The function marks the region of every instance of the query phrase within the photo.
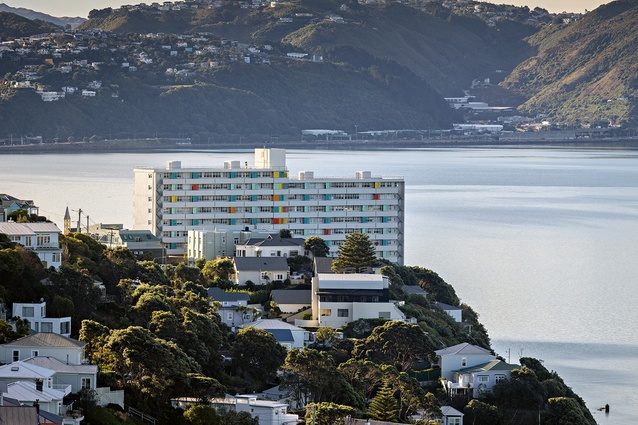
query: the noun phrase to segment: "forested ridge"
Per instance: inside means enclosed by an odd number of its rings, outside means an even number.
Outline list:
[[[539,406],[543,408],[543,423],[558,425],[563,417],[575,418],[579,424],[595,423],[583,402],[555,372],[550,372],[537,359],[521,359],[521,367],[512,372],[512,379],[471,403],[466,396],[449,399],[436,380],[423,388],[414,377],[416,372],[428,373],[434,350],[464,342],[490,349],[489,335],[470,306],[462,303],[452,287],[433,271],[421,267],[386,265],[380,271],[390,279],[390,298],[406,302],[401,310],[416,323],[375,319],[354,321],[342,329],[345,338],[339,340],[334,329],[318,328],[316,344],[302,350],[286,351],[269,332],[246,325],[235,334],[219,319],[217,303],[207,297],[208,286],[247,291],[251,304],[262,304],[264,316],[277,317],[281,314],[268,296],[271,289],[303,289],[307,284],[291,285],[289,281],[274,281],[263,287],[234,288],[228,279],[233,266],[231,259],[199,260],[194,267],[182,263],[165,265],[139,260],[126,248],[107,248],[86,235],[73,232],[60,240],[64,251],[63,265],[58,271],[44,268],[36,256],[0,235],[0,288],[5,304],[45,299],[49,317],[72,316],[73,336],[87,343],[86,353],[91,362],[99,366],[99,385],[126,390],[126,404],[150,413],[164,423],[186,424],[209,423],[255,424],[247,415],[217,414],[202,405],[185,411],[169,407],[171,398],[192,397],[203,401],[229,393],[254,393],[279,384],[309,408],[297,412],[311,422],[310,412],[319,412],[319,422],[330,425],[344,415],[380,418],[391,412],[393,420],[407,423],[418,410],[427,412],[421,423],[440,414],[441,404],[452,404],[479,424],[506,424],[515,414],[537,418]],[[90,393],[79,395],[87,421],[93,424],[109,423],[116,410],[96,407]],[[434,306],[435,301],[462,307],[465,326]],[[1,322],[3,343],[24,336],[27,330],[22,323],[15,332],[6,322]],[[366,255],[347,256],[344,250],[335,267],[351,267]],[[415,284],[427,291],[427,296],[409,295],[401,288]],[[290,258],[291,270],[308,264],[308,257]],[[106,302],[95,281],[102,283],[111,302]],[[198,422],[204,415],[213,422]],[[394,409],[378,408],[389,405]]]

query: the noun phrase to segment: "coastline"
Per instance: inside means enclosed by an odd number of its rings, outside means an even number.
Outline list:
[[[232,150],[250,150],[259,147],[311,150],[390,150],[401,149],[491,147],[501,148],[532,147],[536,146],[577,147],[638,148],[638,137],[626,138],[605,138],[589,139],[532,137],[526,138],[484,138],[477,138],[390,140],[356,140],[272,141],[260,143],[222,143],[206,144],[184,143],[183,139],[133,139],[34,144],[0,146],[0,154],[78,153],[117,153],[140,152],[183,151]]]

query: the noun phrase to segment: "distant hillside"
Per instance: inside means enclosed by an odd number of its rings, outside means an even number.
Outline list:
[[[82,22],[86,21],[86,18],[78,17],[56,17],[43,13],[24,8],[15,8],[0,2],[0,12],[8,12],[16,14],[31,20],[39,20],[52,23],[56,25],[64,27],[69,24],[73,28],[79,26]]]
[[[0,39],[4,40],[7,39],[33,35],[38,34],[51,32],[60,28],[48,22],[40,21],[33,21],[13,13],[5,12],[0,12]]]
[[[588,123],[636,124],[636,96],[638,92],[638,19],[638,3],[633,0],[621,0],[607,4],[587,14],[578,22],[567,24],[558,18],[528,39],[538,53],[520,64],[504,82],[503,87],[528,99],[519,109],[526,113],[545,113],[552,117],[574,123]]]
[[[94,98],[72,95],[55,102],[44,102],[32,91],[17,91],[9,101],[0,102],[0,116],[13,116],[12,120],[0,123],[0,134],[31,132],[48,138],[73,136],[80,137],[96,134],[104,138],[160,135],[166,137],[189,137],[205,142],[234,135],[280,135],[290,138],[299,137],[302,129],[313,128],[340,129],[351,133],[357,123],[359,130],[447,128],[458,118],[442,99],[421,79],[407,73],[399,80],[377,72],[354,70],[347,66],[294,61],[276,66],[239,64],[222,68],[192,84],[165,86],[151,85],[138,77],[112,75],[103,81],[117,87],[120,97],[109,96],[110,89],[104,89]]]
[[[511,70],[532,53],[522,38],[536,31],[532,28],[514,23],[497,28],[490,27],[477,17],[460,16],[442,12],[436,15],[416,10],[402,4],[374,5],[360,5],[356,2],[304,0],[296,3],[273,8],[243,9],[237,4],[229,3],[222,8],[153,12],[142,10],[114,10],[91,11],[90,19],[79,28],[84,29],[97,27],[110,31],[121,32],[162,33],[210,32],[221,37],[247,43],[269,42],[286,46],[293,51],[321,54],[333,62],[348,63],[356,67],[367,67],[379,60],[397,64],[426,80],[442,95],[460,94],[462,90],[468,88],[472,80],[487,72],[499,69]]]

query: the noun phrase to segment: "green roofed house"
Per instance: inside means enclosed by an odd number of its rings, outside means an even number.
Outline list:
[[[495,384],[510,379],[512,370],[520,368],[520,366],[506,363],[500,360],[492,360],[492,361],[472,367],[459,370],[454,372],[455,376],[453,381],[441,381],[449,395],[458,394],[465,394],[469,391],[472,391],[472,397],[475,398],[482,394],[491,392]]]

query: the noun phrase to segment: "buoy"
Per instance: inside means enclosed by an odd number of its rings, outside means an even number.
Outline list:
[[[605,413],[608,414],[610,410],[610,408],[609,404],[606,404],[605,407]]]

